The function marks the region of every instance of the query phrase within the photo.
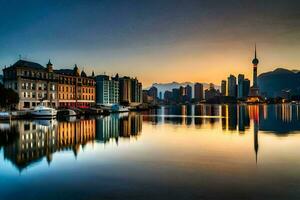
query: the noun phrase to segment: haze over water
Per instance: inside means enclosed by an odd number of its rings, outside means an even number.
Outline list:
[[[172,106],[143,113],[133,113],[77,120],[59,121],[54,120],[16,121],[0,123],[0,143],[1,147],[0,168],[0,199],[114,199],[118,198],[127,199],[207,199],[299,199],[300,171],[300,140],[299,105],[285,104],[281,105],[257,105],[253,106],[223,105]]]

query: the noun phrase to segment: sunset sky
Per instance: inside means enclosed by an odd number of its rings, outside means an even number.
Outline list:
[[[57,1],[33,1],[0,0],[0,70],[5,65],[13,64],[19,57],[45,65],[50,57],[55,68],[72,67],[75,63],[89,73],[93,70],[98,74],[105,72],[110,75],[115,73],[137,77],[142,81],[145,87],[155,83],[193,81],[220,84],[221,79],[226,79],[229,74],[243,73],[251,79],[251,62],[254,52],[254,44],[256,43],[260,62],[258,70],[259,74],[277,67],[283,67],[291,69],[300,69],[300,1],[282,0],[249,1],[243,0],[139,0]]]

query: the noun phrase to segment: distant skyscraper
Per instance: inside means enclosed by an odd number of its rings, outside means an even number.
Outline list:
[[[203,98],[203,84],[199,83],[195,83],[194,86],[194,97],[196,101],[201,101]]]
[[[152,86],[148,91],[148,96],[150,96],[152,100],[152,101],[156,102],[158,93],[158,89],[156,87]]]
[[[192,87],[189,85],[187,85],[186,88],[186,99],[187,101],[191,101],[192,97]]]
[[[161,90],[159,93],[159,99],[162,100],[163,98]]]
[[[164,96],[164,101],[166,101],[168,103],[172,101],[173,97],[173,93],[170,91],[165,91]]]
[[[221,83],[221,94],[222,96],[226,96],[226,88],[227,90],[226,85],[227,84],[226,80],[222,80]]]
[[[228,96],[235,97],[237,97],[237,90],[236,81],[236,77],[232,75],[231,74],[228,78]]]
[[[172,100],[175,102],[179,102],[180,100],[180,89],[176,88],[172,89]]]
[[[205,100],[209,101],[210,100],[215,98],[216,97],[220,96],[220,91],[215,89],[214,86],[214,84],[210,83],[210,85],[209,89],[206,89],[205,92]]]
[[[244,85],[243,83],[244,89],[243,90],[244,94],[243,95],[244,97],[248,97],[249,96],[250,88],[250,80],[248,79],[244,79]]]
[[[240,99],[244,98],[244,76],[243,74],[239,74],[238,77],[238,88],[237,92],[238,90],[238,95],[237,95],[239,99],[240,97]]]

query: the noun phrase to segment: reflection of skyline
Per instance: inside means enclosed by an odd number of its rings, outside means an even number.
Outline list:
[[[221,126],[224,131],[234,131],[238,130],[241,133],[249,129],[251,122],[259,123],[258,129],[261,131],[271,131],[277,134],[282,134],[294,131],[300,130],[300,125],[298,121],[300,118],[300,105],[287,104],[275,105],[237,105],[233,104],[225,105],[216,105],[200,104],[198,105],[187,105],[167,106],[157,110],[152,110],[148,112],[144,112],[143,120],[154,124],[165,123],[177,124],[200,127],[204,124],[208,124],[212,125],[215,123],[221,123]]]
[[[131,114],[121,117],[117,114],[112,114],[111,116],[107,116],[103,118],[97,118],[96,121],[96,130],[97,134],[96,137],[97,141],[104,143],[108,142],[112,139],[114,139],[117,144],[120,137],[125,138],[129,138],[133,136],[137,136],[141,133],[142,127],[142,116],[138,114],[132,113]]]
[[[236,132],[243,133],[253,127],[253,145],[256,163],[257,163],[259,147],[259,131],[265,131],[274,133],[279,136],[294,131],[300,130],[299,117],[299,105],[288,104],[274,105],[237,105],[233,104],[225,105],[208,105],[202,104],[194,106],[185,106],[182,110],[179,106],[164,108],[162,108],[163,112],[159,111],[155,112],[160,114],[148,116],[146,114],[143,119],[145,121],[149,121],[153,120],[157,123],[163,122],[166,123],[186,125],[193,125],[198,128],[205,124],[212,126],[218,121],[224,132]]]
[[[137,136],[141,133],[142,123],[141,116],[137,114],[125,116],[113,115],[111,117],[107,117],[96,119],[83,119],[72,122],[57,122],[56,120],[30,121],[12,121],[11,127],[9,131],[12,134],[8,138],[6,132],[0,129],[1,138],[1,144],[4,149],[4,158],[10,160],[20,171],[34,163],[46,158],[48,163],[50,164],[52,160],[52,154],[59,151],[73,151],[76,158],[81,148],[83,148],[87,144],[96,140],[104,143],[109,142],[111,138],[115,138],[117,142],[119,137],[124,137],[128,138],[132,136]]]

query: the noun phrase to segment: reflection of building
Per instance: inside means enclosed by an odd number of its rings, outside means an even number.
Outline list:
[[[29,109],[36,106],[43,98],[45,104],[48,106],[58,107],[57,88],[57,82],[58,78],[57,74],[53,73],[53,67],[50,61],[50,59],[46,67],[44,67],[40,64],[23,60],[20,60],[11,66],[3,69],[3,79],[5,88],[10,88],[14,90],[19,96],[20,100],[17,106],[18,109]]]
[[[40,161],[44,157],[46,157],[48,162],[50,163],[52,159],[52,155],[55,151],[72,149],[75,155],[77,155],[80,145],[83,145],[90,141],[94,140],[95,136],[95,120],[82,120],[74,122],[61,122],[57,124],[55,120],[50,121],[48,120],[41,120],[32,122],[16,121],[15,123],[18,128],[19,136],[13,143],[4,147],[4,157],[12,162],[17,168],[21,170],[29,165],[34,162]]]
[[[126,116],[128,117],[124,117],[120,118],[120,137],[126,137],[135,136],[139,135],[142,129],[142,116],[138,114],[134,114],[130,115]]]
[[[80,145],[84,145],[90,141],[93,141],[95,138],[95,127],[96,123],[94,119],[90,119],[92,120],[81,120],[74,122],[60,122],[58,126],[57,137],[57,149],[60,150],[68,149],[72,149],[75,155],[77,155],[79,150]]]
[[[249,114],[248,111],[247,107],[243,105],[239,105],[238,108],[238,127],[239,131],[245,131],[246,128],[249,128],[250,122]]]
[[[104,143],[108,142],[112,139],[115,139],[117,143],[120,137],[128,137],[135,136],[139,135],[142,129],[142,115],[136,114],[122,115],[124,114],[114,114],[103,118],[99,118],[97,119],[96,128],[96,135],[97,140],[102,142]]]
[[[50,121],[49,126],[45,126],[42,121],[29,122],[27,121],[15,121],[19,134],[19,138],[14,141],[13,143],[8,145],[4,147],[4,155],[5,159],[9,159],[17,168],[21,170],[29,165],[34,162],[38,161],[46,156],[49,163],[52,159],[52,153],[56,151],[57,147],[56,129],[56,125],[55,121]]]

